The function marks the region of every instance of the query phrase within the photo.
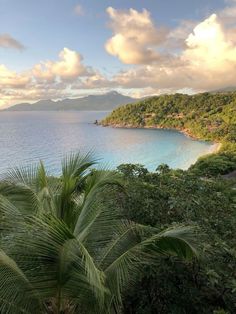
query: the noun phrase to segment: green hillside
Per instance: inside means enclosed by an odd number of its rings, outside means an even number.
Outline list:
[[[221,149],[216,158],[216,155],[212,155],[199,160],[197,164],[205,167],[208,163],[210,157],[210,163],[214,158],[214,165],[216,161],[217,167],[216,172],[226,173],[236,169],[236,92],[230,92],[226,93],[205,93],[194,95],[177,94],[173,95],[164,95],[152,97],[136,103],[123,106],[116,109],[100,123],[104,126],[127,127],[167,128],[176,129],[182,131],[196,138],[218,142],[222,143]],[[209,172],[215,172],[214,169]]]

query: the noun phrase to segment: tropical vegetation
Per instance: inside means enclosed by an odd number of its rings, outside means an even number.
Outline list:
[[[165,257],[158,260],[158,265],[146,265],[139,277],[139,282],[126,294],[124,304],[126,313],[133,313],[142,314],[147,313],[170,314],[213,314],[236,313],[236,183],[236,179],[225,179],[221,176],[208,178],[204,178],[191,171],[173,170],[166,165],[159,165],[156,171],[151,173],[141,165],[133,165],[127,164],[118,166],[118,171],[122,174],[125,181],[126,193],[123,197],[120,209],[125,217],[133,221],[163,229],[178,222],[184,224],[198,226],[199,259],[186,263]]]
[[[173,261],[178,257],[191,263],[191,259],[196,256],[195,239],[195,229],[184,222],[180,225],[175,225],[164,228],[155,224],[144,225],[142,220],[132,221],[129,216],[123,214],[121,203],[126,200],[126,189],[122,173],[113,171],[101,170],[94,170],[96,160],[90,155],[72,154],[64,159],[60,177],[53,177],[47,172],[42,161],[39,165],[9,170],[0,183],[0,219],[1,237],[0,262],[0,313],[58,313],[62,314],[79,313],[120,313],[125,310],[124,301],[130,291],[135,288],[144,267],[158,267],[160,256],[164,256]],[[130,213],[135,209],[131,206]]]

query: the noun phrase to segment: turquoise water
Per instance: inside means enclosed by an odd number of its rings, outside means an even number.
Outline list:
[[[212,144],[206,142],[193,140],[178,132],[167,130],[141,129],[117,129],[97,126],[92,123],[97,119],[102,119],[108,112],[85,112],[72,111],[68,112],[0,112],[0,172],[3,173],[7,168],[18,165],[25,165],[29,162],[32,163],[42,159],[50,169],[52,173],[57,174],[60,168],[60,158],[68,152],[80,150],[84,151],[93,150],[96,155],[104,165],[114,168],[121,163],[140,163],[146,166],[149,170],[153,170],[161,163],[165,163],[174,168],[179,168],[186,169],[199,158],[198,157],[211,151],[212,149]]]

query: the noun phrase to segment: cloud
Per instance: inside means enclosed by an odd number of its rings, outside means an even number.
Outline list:
[[[12,37],[8,34],[0,34],[0,47],[14,49],[21,50],[25,49],[24,45],[17,40]]]
[[[228,0],[226,1],[225,1],[227,5],[226,7],[218,12],[218,15],[221,20],[225,25],[226,26],[236,26],[236,0]]]
[[[96,71],[90,76],[82,78],[74,85],[73,86],[74,88],[85,89],[102,89],[113,88],[117,87],[117,83],[115,80],[111,79],[109,79],[102,74],[98,71]]]
[[[75,91],[77,91],[87,85],[92,86],[93,82],[97,82],[104,80],[101,74],[88,66],[86,66],[82,63],[83,57],[77,52],[68,48],[65,48],[59,52],[58,60],[54,61],[49,60],[47,61],[42,61],[26,71],[21,73],[17,73],[0,64],[0,105],[7,105],[21,101],[32,101],[44,98],[50,98],[57,99],[72,96]]]
[[[151,19],[149,12],[145,9],[141,12],[131,9],[127,11],[117,10],[111,7],[107,8],[107,12],[111,20],[110,26],[113,31],[113,35],[105,44],[106,51],[110,54],[118,57],[123,63],[132,64],[143,64],[158,60],[160,59],[160,53],[153,47],[160,45],[166,38],[168,32],[166,28],[163,27],[157,28]]]
[[[220,14],[212,14],[211,16],[197,24],[187,36],[185,29],[177,29],[173,30],[168,34],[167,39],[163,44],[165,47],[174,33],[179,32],[181,40],[185,36],[184,44],[181,49],[172,52],[169,57],[159,58],[159,62],[151,62],[147,65],[140,65],[119,73],[112,78],[119,86],[125,88],[150,88],[158,90],[163,89],[177,90],[180,89],[191,89],[197,91],[201,91],[215,89],[227,86],[236,86],[236,42],[235,29],[224,24],[224,20],[222,19]]]
[[[193,31],[186,40],[187,48],[182,54],[182,58],[186,63],[186,67],[194,79],[194,83],[193,87],[204,89],[207,88],[216,88],[229,85],[236,85],[236,78],[235,74],[236,66],[236,51],[235,38],[231,37],[229,30],[225,28],[221,20],[216,14],[212,14],[211,16],[196,26]]]
[[[168,50],[179,49],[185,49],[186,47],[186,38],[192,31],[194,27],[198,24],[196,21],[188,20],[182,20],[179,25],[170,31],[168,35],[164,44],[164,45]]]
[[[40,79],[49,80],[47,81],[52,81],[56,79],[65,80],[72,80],[81,75],[88,75],[88,71],[82,63],[82,56],[78,52],[71,50],[65,47],[59,54],[59,61],[48,61],[37,64],[33,67],[32,72],[35,78]]]
[[[26,86],[27,85],[29,81],[29,76],[28,78],[26,74],[18,74],[8,69],[5,65],[1,64],[0,67],[0,84],[1,88],[22,88]]]
[[[31,69],[18,73],[11,70],[4,65],[0,65],[0,104],[5,106],[11,104],[24,101],[34,101],[45,98],[59,99],[69,97],[75,97],[90,90],[105,90],[117,88],[125,93],[132,93],[136,95],[144,95],[159,94],[165,92],[169,93],[179,91],[195,92],[213,90],[229,86],[236,86],[236,19],[233,21],[234,11],[229,9],[236,7],[236,1],[230,0],[224,9],[209,16],[201,21],[181,21],[174,29],[169,29],[155,25],[148,10],[137,11],[133,9],[127,10],[116,10],[110,7],[107,11],[111,21],[110,26],[114,35],[106,42],[106,50],[125,64],[131,64],[113,75],[107,77],[100,71],[84,64],[82,55],[78,52],[68,48],[62,49],[55,60],[44,60],[34,65]]]
[[[74,9],[74,13],[77,15],[81,15],[79,16],[84,15],[84,11],[83,7],[79,4],[77,4]]]
[[[218,18],[216,14],[212,14],[209,18],[205,20],[196,26],[191,34],[187,37],[186,41],[187,45],[187,49],[183,53],[182,57],[189,61],[193,66],[203,66],[202,69],[206,69],[212,71],[218,72],[223,70],[224,71],[236,63],[236,48],[231,40],[227,36],[223,26]]]

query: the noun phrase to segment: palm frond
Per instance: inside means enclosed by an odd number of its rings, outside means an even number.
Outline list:
[[[8,170],[8,171],[4,177],[3,179],[13,183],[17,183],[22,184],[28,186],[32,186],[32,184],[35,184],[35,181],[37,177],[38,169],[38,165],[36,164],[32,164],[32,165],[17,167]]]
[[[1,313],[16,313],[16,314],[21,312],[26,313],[40,313],[42,309],[41,301],[36,291],[35,291],[25,275],[17,265],[13,259],[8,256],[1,249],[0,252],[0,307]]]
[[[171,227],[158,234],[158,233],[143,242],[142,245],[152,252],[160,252],[161,254],[172,255],[177,256],[186,260],[190,260],[194,257],[198,257],[198,253],[196,249],[196,228],[193,226],[178,226],[176,227]]]
[[[4,196],[6,198],[20,210],[26,214],[30,214],[35,213],[39,210],[40,204],[39,199],[36,193],[28,186],[21,183],[14,183],[6,181],[4,181],[0,183],[0,195]]]
[[[48,176],[46,170],[42,161],[40,161],[39,165],[38,165],[36,178],[37,186],[37,190],[39,190],[39,191],[48,186],[48,178],[47,180]]]
[[[85,246],[76,239],[67,227],[64,222],[58,219],[50,214],[39,217],[33,217],[29,218],[31,227],[34,234],[26,243],[27,232],[23,235],[22,229],[21,239],[15,241],[17,248],[12,250],[12,254],[15,259],[19,261],[35,289],[42,298],[52,299],[57,297],[59,290],[61,303],[64,299],[69,299],[78,293],[78,290],[84,289],[96,298],[96,304],[103,305],[104,294],[106,290],[104,284],[104,274],[96,266]],[[69,282],[74,282],[74,284],[69,286]],[[22,240],[25,234],[25,241]],[[77,277],[76,285],[74,281]]]
[[[0,194],[6,197],[16,206],[27,214],[31,214],[38,211],[43,207],[43,202],[48,203],[50,194],[48,186],[48,179],[46,171],[42,162],[38,165],[30,166],[26,167],[16,168],[9,170],[4,180],[0,185]]]
[[[75,236],[80,237],[80,239],[84,238],[88,233],[90,228],[94,222],[99,217],[102,212],[102,206],[97,196],[104,191],[104,188],[108,188],[110,186],[117,186],[122,187],[122,183],[120,177],[113,172],[104,170],[97,170],[92,173],[86,180],[86,187],[84,191],[84,201],[81,207],[80,213],[77,220],[74,231]],[[112,217],[112,213],[110,211],[109,217]]]
[[[88,154],[74,153],[69,154],[63,159],[62,164],[62,175],[64,179],[70,177],[78,177],[83,175],[89,168],[97,163],[97,159],[95,159],[94,154],[91,152],[86,153]]]
[[[115,307],[120,307],[122,300],[122,291],[130,286],[132,286],[135,281],[136,277],[143,265],[153,263],[162,255],[174,255],[186,259],[190,259],[197,255],[197,253],[192,243],[194,233],[192,228],[188,227],[173,227],[161,233],[157,233],[157,229],[139,225],[134,229],[136,234],[140,234],[140,238],[136,237],[131,245],[127,247],[126,240],[129,235],[129,231],[124,238],[123,234],[121,236],[106,256],[106,259],[112,261],[104,270],[109,288],[114,298],[113,302]],[[119,253],[116,258],[112,257],[112,253],[114,254],[117,244],[119,249]],[[125,239],[125,244],[122,253],[122,240]],[[105,261],[103,258],[103,264],[105,267]],[[152,231],[153,235],[149,235]],[[145,232],[148,236],[145,237]]]

